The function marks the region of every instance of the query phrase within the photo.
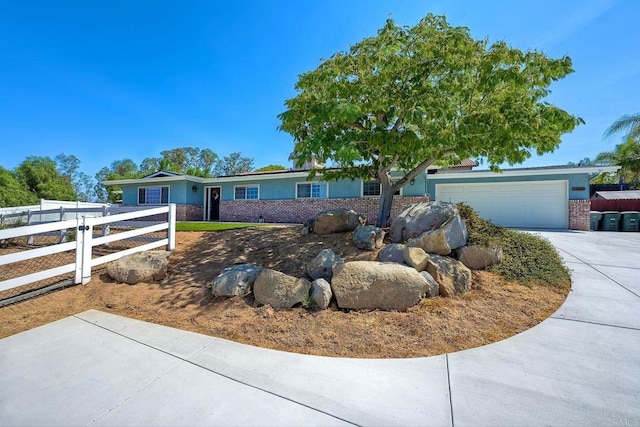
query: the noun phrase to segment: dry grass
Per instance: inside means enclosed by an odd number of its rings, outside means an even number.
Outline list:
[[[361,251],[351,244],[351,233],[322,236],[300,236],[298,228],[280,227],[212,232],[178,233],[177,251],[171,256],[170,277],[160,282],[131,286],[114,283],[104,275],[96,275],[88,285],[73,287],[0,309],[0,338],[90,309],[94,309],[254,345],[294,352],[331,356],[384,358],[425,356],[466,349],[501,340],[532,327],[553,313],[565,299],[570,283],[557,287],[537,285],[525,286],[516,282],[505,281],[495,274],[486,272],[474,272],[474,283],[471,291],[462,297],[426,299],[406,312],[360,311],[342,311],[333,306],[323,312],[301,308],[279,311],[266,307],[257,307],[252,298],[212,299],[205,286],[224,268],[238,262],[251,262],[302,277],[308,261],[324,248],[330,248],[347,260],[375,258],[376,253]]]

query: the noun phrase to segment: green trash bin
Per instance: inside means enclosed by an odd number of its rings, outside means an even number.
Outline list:
[[[640,212],[636,211],[626,211],[622,212],[621,211],[622,219],[621,231],[640,231]]]
[[[621,216],[620,212],[610,211],[604,211],[601,225],[601,230],[606,231],[619,231],[620,216]]]
[[[601,220],[603,215],[602,212],[598,211],[590,211],[590,228],[592,231],[596,231],[599,229]]]

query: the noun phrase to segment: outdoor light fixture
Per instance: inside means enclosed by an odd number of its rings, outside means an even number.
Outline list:
[[[410,181],[410,185],[414,185],[415,183],[415,178],[412,178]]]
[[[198,190],[198,189],[197,185],[193,185],[192,187],[192,191],[195,192],[199,191]]]

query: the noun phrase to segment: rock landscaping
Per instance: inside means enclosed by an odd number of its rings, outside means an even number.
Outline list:
[[[166,251],[146,251],[125,256],[111,263],[107,267],[107,271],[108,275],[118,282],[133,285],[142,282],[148,282],[166,278],[170,252]]]
[[[378,251],[378,261],[357,261],[345,262],[330,249],[323,249],[308,264],[306,270],[308,278],[298,278],[276,271],[249,264],[234,266],[226,269],[212,281],[211,290],[213,296],[229,296],[246,295],[252,291],[257,302],[278,309],[290,308],[297,305],[313,305],[319,309],[326,309],[334,298],[339,309],[404,311],[420,302],[421,298],[448,297],[464,294],[471,289],[472,277],[470,268],[482,269],[501,261],[502,251],[499,247],[466,246],[469,235],[465,223],[455,205],[441,201],[414,205],[404,210],[392,223],[389,235],[394,242],[384,246],[385,231],[375,226],[364,225],[364,217],[351,210],[339,210],[325,211],[306,221],[302,233],[326,234],[353,231],[352,244],[364,251]]]

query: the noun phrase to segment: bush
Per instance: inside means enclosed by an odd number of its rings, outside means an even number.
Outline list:
[[[560,287],[568,286],[570,282],[570,274],[556,250],[551,243],[541,237],[528,233],[511,230],[496,225],[482,218],[469,206],[460,202],[457,206],[462,217],[466,222],[469,233],[469,245],[491,246],[495,245],[502,246],[504,255],[502,263],[492,266],[488,270],[495,273],[508,280],[515,280],[525,285],[536,284]]]

